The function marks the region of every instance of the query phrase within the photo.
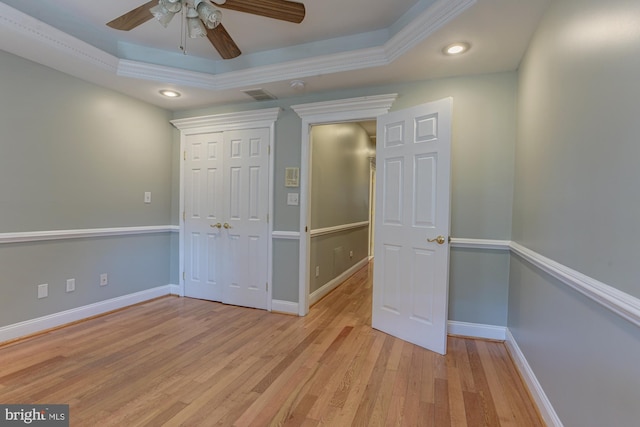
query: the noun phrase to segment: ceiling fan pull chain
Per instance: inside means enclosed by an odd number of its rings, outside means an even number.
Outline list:
[[[183,7],[182,9],[181,26],[181,35],[180,48],[185,56],[186,54],[187,56],[187,38],[188,38],[186,34],[187,30],[185,26],[185,9],[187,9]]]

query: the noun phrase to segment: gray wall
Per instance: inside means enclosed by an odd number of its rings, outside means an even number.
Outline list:
[[[311,130],[311,194],[310,198],[311,230],[363,222],[369,220],[370,156],[375,155],[375,146],[364,129],[357,123],[334,124],[313,126]],[[314,292],[368,256],[368,227],[365,227],[312,237],[310,241],[310,269],[309,274],[310,292]],[[316,268],[320,269],[316,277]]]
[[[0,143],[0,233],[158,225],[171,224],[172,140],[168,112],[0,51],[0,128],[2,132]],[[10,324],[150,288],[169,284],[170,234],[159,234],[0,245],[0,326]],[[49,283],[49,298],[37,300],[37,284]],[[64,291],[68,278],[76,278],[76,291],[67,295]],[[109,285],[100,289],[98,285],[100,273],[109,273]],[[152,204],[143,204],[144,191],[152,191]]]
[[[310,205],[312,230],[366,221],[369,219],[370,164],[369,155],[375,155],[375,148],[364,129],[356,123],[336,124],[313,126],[311,130],[311,190]]]
[[[290,109],[292,105],[370,95],[393,93],[400,94],[391,110],[396,110],[447,97],[453,97],[452,188],[452,233],[453,237],[487,239],[509,239],[511,234],[511,211],[513,191],[513,168],[516,131],[516,107],[517,73],[511,72],[355,89],[301,96],[293,99],[232,105],[175,112],[174,119],[278,106],[283,109],[275,126],[275,196],[274,231],[299,231],[299,207],[286,206],[286,194],[290,189],[284,188],[284,167],[300,167],[301,119]],[[464,254],[454,250],[452,254],[452,269],[451,276],[450,319],[479,323],[505,325],[507,313],[506,302],[508,292],[507,272],[508,257],[496,262],[493,251],[475,250]],[[274,246],[274,299],[298,302],[298,285],[297,242],[275,241]],[[481,275],[472,275],[461,263],[471,262],[475,265],[483,265],[486,259],[500,270],[488,269]],[[474,296],[482,295],[480,301],[474,301]]]
[[[640,296],[638,277],[640,200],[638,196],[640,145],[637,140],[640,133],[640,29],[638,22],[640,7],[637,0],[559,0],[552,3],[533,40],[520,70],[518,128],[513,219],[513,240],[543,255],[634,296]],[[640,380],[640,333],[637,328],[514,256],[511,261],[508,325],[559,416],[566,426],[636,426],[640,417],[640,407],[637,403]]]

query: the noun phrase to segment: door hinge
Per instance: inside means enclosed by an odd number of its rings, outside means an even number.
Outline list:
[[[187,158],[186,157],[186,151],[184,151],[183,154],[183,160],[187,161],[186,160]]]
[[[186,211],[183,211],[183,216],[182,214],[183,220],[183,222],[186,222]]]
[[[183,281],[186,280],[186,272],[183,271]]]
[[[269,290],[268,281],[266,284],[266,290],[268,293]]]
[[[271,153],[271,148],[269,144],[268,146],[268,155],[272,154]]]
[[[308,232],[308,226],[305,226],[305,232]]]
[[[266,217],[266,222],[269,223],[269,214],[267,214]]]

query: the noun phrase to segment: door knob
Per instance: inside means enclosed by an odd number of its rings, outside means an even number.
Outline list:
[[[446,240],[444,236],[440,235],[435,238],[431,239],[428,238],[427,241],[430,242],[436,242],[441,245],[445,243]]]
[[[231,225],[225,222],[223,226],[225,229],[228,229],[232,228]]]
[[[223,226],[222,225],[221,223],[217,223],[214,225],[209,225],[213,228],[217,228],[219,229]]]

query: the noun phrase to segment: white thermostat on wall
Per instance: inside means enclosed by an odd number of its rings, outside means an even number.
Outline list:
[[[291,167],[293,168],[285,168],[285,187],[299,187],[299,168],[295,167]]]

